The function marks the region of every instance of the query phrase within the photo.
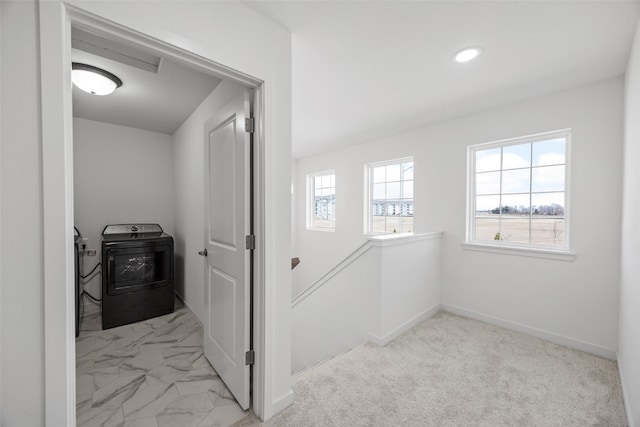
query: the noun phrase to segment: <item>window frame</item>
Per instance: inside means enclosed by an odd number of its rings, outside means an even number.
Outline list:
[[[413,230],[410,232],[404,232],[404,231],[396,233],[388,232],[376,232],[372,230],[373,226],[372,203],[373,199],[373,186],[374,182],[373,177],[373,168],[378,167],[411,162],[413,163],[414,171],[414,177],[412,180],[414,184],[414,196],[412,199],[415,207],[415,163],[414,156],[408,156],[406,157],[400,158],[365,164],[364,169],[365,195],[364,206],[365,206],[364,213],[364,234],[370,236],[374,236],[398,234],[413,234],[415,229],[415,222],[413,224]],[[415,221],[415,212],[412,217]],[[398,182],[403,183],[402,179]],[[385,183],[387,182],[385,178]]]
[[[480,250],[497,253],[508,253],[520,255],[567,260],[573,260],[573,253],[571,249],[570,228],[571,212],[570,205],[571,149],[572,129],[563,129],[484,143],[467,146],[467,201],[466,218],[465,249]],[[564,241],[562,245],[546,245],[498,240],[478,240],[474,238],[476,214],[476,152],[496,148],[501,148],[550,140],[564,137],[565,143],[564,174]],[[535,167],[532,159],[528,168],[531,173]],[[504,193],[501,186],[500,198],[511,193]],[[537,194],[531,191],[531,180],[528,195]],[[504,171],[502,163],[500,167],[501,176]],[[532,220],[529,216],[530,228]]]
[[[337,179],[335,170],[328,170],[320,172],[312,173],[306,175],[307,202],[306,205],[306,229],[312,231],[331,232],[335,232],[337,223],[337,196],[336,189]],[[315,189],[315,179],[320,177],[333,175],[334,179],[333,186],[327,188],[333,188],[334,192],[334,197],[336,200],[336,208],[334,211],[334,219],[332,227],[325,227],[314,225],[314,211]]]

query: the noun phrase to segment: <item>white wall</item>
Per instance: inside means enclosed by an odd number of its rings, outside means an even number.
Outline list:
[[[173,135],[173,158],[175,174],[174,185],[175,201],[174,208],[174,230],[176,261],[176,290],[186,303],[203,323],[205,319],[204,304],[204,276],[205,262],[198,252],[204,248],[204,158],[204,124],[216,111],[227,103],[242,88],[223,80],[179,128]]]
[[[94,257],[84,256],[84,273],[88,273],[101,259],[100,253],[101,243],[100,237],[105,225],[127,223],[159,223],[168,234],[173,234],[173,152],[171,136],[165,134],[78,118],[74,118],[74,203],[75,225],[87,240],[87,249],[98,249],[98,255]],[[84,288],[95,297],[101,297],[101,276],[97,274]]]
[[[640,25],[633,46],[626,74],[625,104],[624,168],[622,238],[622,267],[620,293],[620,317],[618,361],[624,393],[629,425],[632,427],[640,425],[640,278],[640,170],[637,165],[640,160],[640,91]]]
[[[298,253],[302,260],[295,285],[298,290],[307,286],[363,242],[364,164],[414,155],[415,167],[415,232],[444,231],[442,246],[442,302],[452,308],[464,309],[466,314],[478,314],[489,320],[501,319],[513,326],[524,325],[529,331],[540,330],[550,336],[568,337],[575,345],[612,357],[617,349],[618,287],[619,276],[622,145],[622,79],[618,78],[411,131],[398,135],[298,160],[297,188],[303,188],[306,174],[331,169],[336,171],[337,224],[335,233],[305,230],[305,200],[301,191],[296,198],[298,225]],[[466,146],[475,144],[559,129],[572,128],[571,183],[571,247],[577,254],[573,262],[466,251],[461,246],[465,238],[466,183]],[[604,224],[602,212],[592,209],[594,203],[612,208]]]
[[[350,265],[293,308],[292,313],[292,373],[310,367],[367,341],[371,333],[380,321],[380,270],[379,265],[380,257],[379,248],[370,248]]]
[[[0,425],[7,426],[29,425],[34,426],[44,425],[44,369],[43,312],[42,185],[39,107],[39,93],[37,7],[33,1],[15,2],[2,2],[0,4],[1,105],[0,128],[1,150],[0,155],[1,211],[0,215],[2,266],[0,280],[2,296],[0,303],[1,346],[0,393],[2,397],[2,411],[0,415]]]
[[[370,340],[379,345],[385,345],[415,325],[433,315],[440,308],[440,253],[441,233],[419,234],[370,237],[364,245],[346,259],[328,275],[293,301],[292,348],[292,368],[294,372],[310,367]]]
[[[296,193],[294,198],[297,211],[297,255],[301,260],[300,265],[294,270],[292,292],[294,296],[302,291],[366,241],[364,233],[364,165],[371,163],[414,155],[414,147],[407,144],[383,144],[374,142],[351,147],[297,160],[297,176],[295,184]],[[306,229],[306,175],[327,170],[334,170],[336,174],[336,228],[334,232],[310,230]],[[440,231],[426,226],[419,227],[416,222],[415,232]],[[423,172],[416,167],[416,183],[421,180]],[[415,201],[417,211],[420,203],[419,199]]]

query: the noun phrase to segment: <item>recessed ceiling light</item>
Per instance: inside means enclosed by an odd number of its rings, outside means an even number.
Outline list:
[[[118,87],[122,86],[122,81],[115,75],[107,71],[97,67],[85,64],[73,62],[72,65],[72,81],[75,86],[84,91],[93,95],[108,95],[115,91]]]
[[[468,47],[461,50],[454,55],[454,60],[459,63],[463,63],[468,62],[478,57],[482,50],[478,47]]]

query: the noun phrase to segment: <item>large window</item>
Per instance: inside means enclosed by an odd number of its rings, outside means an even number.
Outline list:
[[[307,175],[308,191],[309,198],[307,228],[324,231],[335,231],[336,211],[335,184],[335,173],[332,171]]]
[[[367,211],[368,223],[367,232],[377,234],[412,232],[414,211],[413,202],[414,165],[412,158],[391,161],[367,165],[366,169],[368,186],[368,198]]]
[[[567,156],[570,140],[570,131],[554,132],[469,147],[469,222],[467,234],[467,242],[490,243],[498,245],[535,247],[557,249],[568,249],[567,203],[568,197],[567,166]]]

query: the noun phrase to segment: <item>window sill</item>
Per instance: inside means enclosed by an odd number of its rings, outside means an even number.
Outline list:
[[[442,237],[443,233],[441,232],[429,232],[425,233],[396,233],[386,234],[366,235],[366,237],[374,246],[383,247],[423,240],[438,239]]]
[[[468,250],[501,254],[506,255],[512,255],[538,258],[551,259],[571,262],[575,260],[575,253],[567,250],[559,250],[532,248],[510,246],[485,244],[483,243],[462,243],[463,249]]]
[[[308,228],[305,230],[310,231],[327,232],[331,232],[331,233],[335,232],[335,228]]]

